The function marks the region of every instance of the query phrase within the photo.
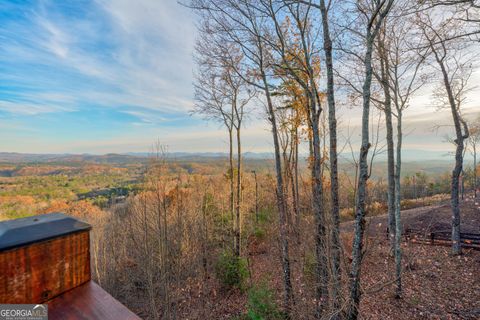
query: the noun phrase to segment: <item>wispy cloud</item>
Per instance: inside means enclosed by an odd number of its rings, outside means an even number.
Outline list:
[[[1,10],[12,10],[2,22],[0,60],[5,67],[0,78],[9,83],[8,87],[0,87],[2,98],[6,92],[13,98],[9,104],[0,104],[0,110],[13,113],[57,111],[57,108],[46,109],[44,103],[63,103],[78,108],[94,104],[101,107],[121,107],[133,114],[137,108],[154,110],[167,115],[184,113],[192,106],[191,79],[192,68],[191,57],[195,31],[189,10],[178,5],[175,0],[159,1],[119,1],[94,1],[75,5],[66,3],[42,1],[37,4],[11,5]],[[14,100],[24,106],[28,96],[28,107],[13,108]],[[45,95],[50,95],[50,99],[46,102]],[[35,103],[39,104],[38,108],[34,107]]]
[[[56,105],[52,104],[34,103],[36,102],[28,103],[23,103],[7,101],[0,101],[0,110],[11,113],[15,114],[28,115],[35,115],[43,113],[48,113],[66,111],[71,111],[71,109]]]

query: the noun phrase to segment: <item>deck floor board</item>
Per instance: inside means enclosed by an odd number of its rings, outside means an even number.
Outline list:
[[[89,320],[139,320],[140,318],[110,295],[97,284],[92,281],[90,281],[65,293],[53,299],[48,302],[48,314],[50,320],[78,320],[82,319]]]

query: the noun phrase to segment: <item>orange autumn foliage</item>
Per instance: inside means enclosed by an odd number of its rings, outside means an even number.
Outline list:
[[[86,200],[82,200],[73,202],[68,202],[61,200],[55,200],[50,203],[48,207],[42,209],[40,213],[45,213],[60,212],[68,214],[74,216],[82,217],[92,215],[98,215],[102,213],[102,210],[98,207]]]

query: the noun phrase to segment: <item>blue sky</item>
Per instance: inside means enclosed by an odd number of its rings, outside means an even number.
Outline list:
[[[173,131],[182,132],[200,130],[206,126],[201,120],[190,117],[187,112],[192,106],[192,50],[195,37],[195,29],[191,12],[172,0],[156,1],[3,1],[0,5],[0,131],[2,138],[0,149],[4,151],[39,152],[100,152],[120,151],[123,139],[126,152],[136,143],[133,149],[144,150],[155,140],[167,136]]]
[[[0,1],[0,152],[62,153],[146,152],[155,140],[167,145],[169,150],[193,152],[225,151],[227,146],[225,133],[217,124],[209,124],[199,118],[190,116],[189,111],[193,105],[193,72],[195,68],[192,55],[196,34],[193,14],[174,0],[93,0],[59,1]],[[432,126],[449,122],[448,110],[439,111],[431,107],[432,86],[425,86],[413,100],[405,118],[405,148],[410,154],[430,152],[434,158],[451,150],[452,146],[443,140],[452,128],[445,127],[434,133]],[[244,131],[244,151],[263,152],[272,150],[271,137],[265,120],[258,114],[250,118]],[[340,137],[346,136],[347,126],[353,134],[353,141],[359,138],[360,108],[352,109],[347,106],[340,109]],[[480,95],[477,87],[472,93],[465,110],[472,116],[478,114]],[[473,83],[480,81],[480,75],[477,71],[472,78]]]

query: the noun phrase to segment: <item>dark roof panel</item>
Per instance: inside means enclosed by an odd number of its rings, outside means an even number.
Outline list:
[[[22,246],[36,242],[42,241],[69,234],[85,230],[91,230],[91,225],[61,213],[49,213],[30,217],[11,220],[0,222],[0,251]]]

